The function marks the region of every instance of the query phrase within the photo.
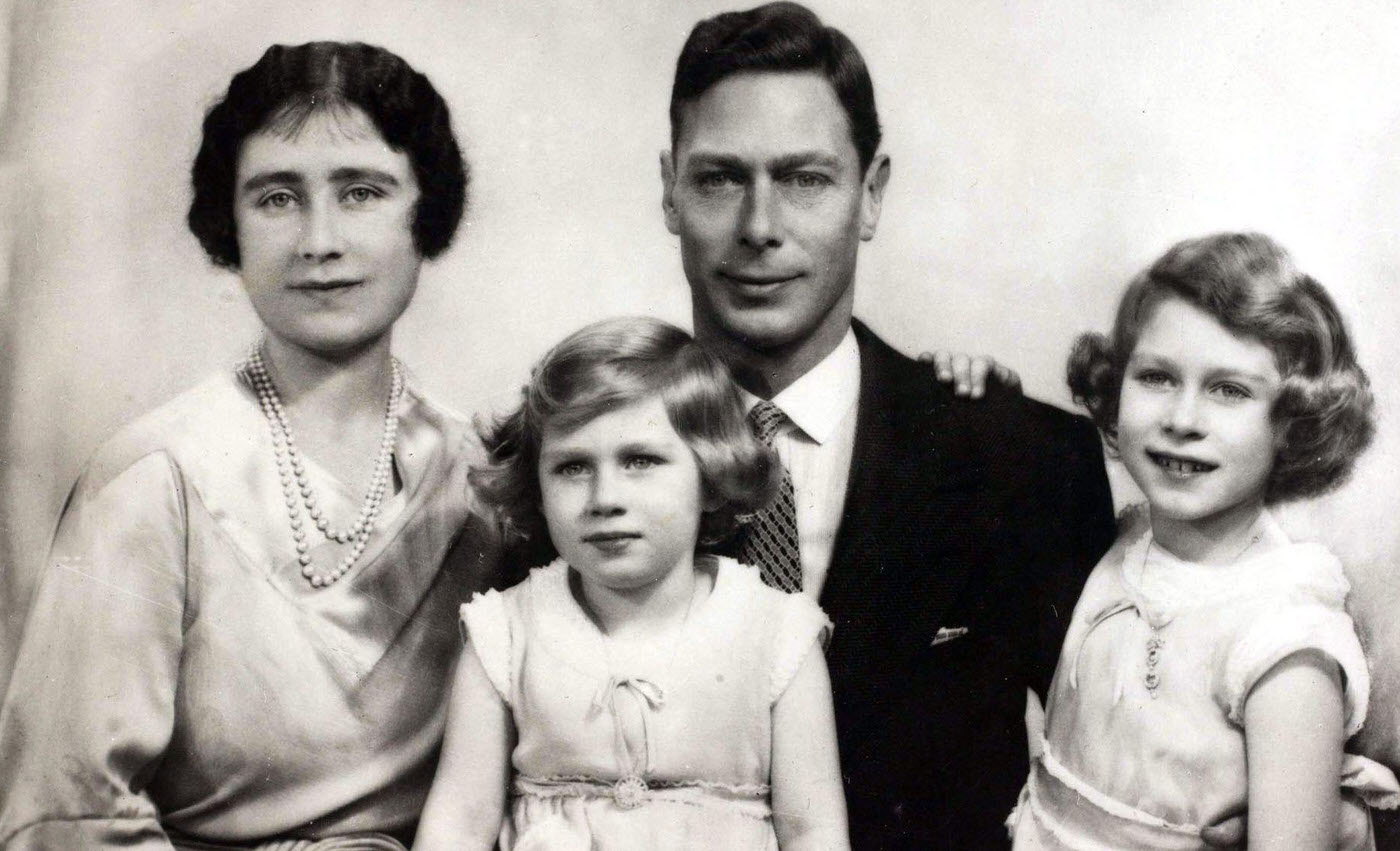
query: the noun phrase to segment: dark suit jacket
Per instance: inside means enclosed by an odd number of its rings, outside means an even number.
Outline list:
[[[855,849],[995,849],[1009,845],[1003,824],[1028,771],[1024,715],[1026,687],[1045,695],[1071,613],[1085,578],[1115,536],[1111,502],[1099,437],[1088,421],[996,386],[981,400],[959,400],[925,365],[901,356],[857,321],[861,376],[857,427],[847,499],[821,604],[837,626],[828,652],[853,842]],[[967,632],[933,646],[939,628]]]

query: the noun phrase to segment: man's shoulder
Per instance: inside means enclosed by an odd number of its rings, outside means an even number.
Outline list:
[[[985,395],[978,399],[959,398],[948,384],[939,380],[933,365],[910,358],[895,349],[864,325],[855,325],[862,358],[863,384],[872,390],[871,398],[862,400],[862,405],[874,403],[884,410],[884,414],[908,422],[915,428],[924,428],[937,421],[945,428],[969,432],[987,439],[1016,439],[1020,442],[1096,443],[1097,439],[1094,427],[1088,419],[1048,403],[1024,396],[1017,390],[994,380],[989,382]]]

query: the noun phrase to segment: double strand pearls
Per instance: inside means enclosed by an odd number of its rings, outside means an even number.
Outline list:
[[[326,587],[334,583],[353,567],[364,551],[378,515],[392,475],[392,458],[399,422],[399,408],[404,387],[400,363],[391,357],[391,387],[385,411],[383,433],[370,485],[356,520],[348,529],[340,530],[331,527],[329,519],[319,506],[306,472],[306,465],[299,453],[282,403],[265,365],[259,347],[255,347],[246,361],[245,370],[251,380],[262,410],[268,421],[282,490],[302,574],[314,588]],[[328,572],[318,572],[313,565],[305,522],[302,516],[303,507],[313,526],[328,540],[341,544],[351,543],[351,550]]]

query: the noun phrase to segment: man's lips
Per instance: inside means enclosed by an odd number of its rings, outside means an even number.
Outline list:
[[[744,287],[757,288],[765,288],[789,282],[801,277],[801,273],[775,272],[741,272],[729,270],[720,270],[718,273],[720,277]]]
[[[1151,450],[1147,450],[1146,454],[1153,463],[1170,475],[1176,477],[1186,477],[1210,472],[1218,468],[1217,464],[1186,456]]]

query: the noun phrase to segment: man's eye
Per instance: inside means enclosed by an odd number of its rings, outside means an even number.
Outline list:
[[[812,189],[824,187],[831,182],[829,178],[824,175],[812,172],[798,172],[788,176],[785,180],[788,184],[800,189]]]
[[[737,185],[739,181],[732,173],[720,171],[699,173],[694,181],[701,189],[721,189]]]

